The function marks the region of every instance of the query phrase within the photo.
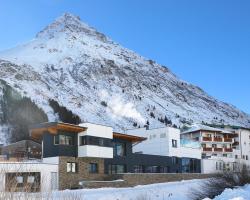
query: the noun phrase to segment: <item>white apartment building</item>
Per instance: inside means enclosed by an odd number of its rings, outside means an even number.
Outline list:
[[[219,172],[225,170],[237,170],[238,166],[235,157],[235,150],[233,147],[235,140],[236,134],[230,130],[215,128],[199,124],[197,124],[192,126],[188,131],[182,132],[181,137],[183,139],[191,139],[196,141],[200,143],[202,148],[201,147],[202,158],[201,169],[202,173],[214,173]]]
[[[148,139],[138,144],[133,147],[133,152],[136,153],[140,153],[154,155],[169,156],[173,156],[183,158],[187,157],[190,158],[194,158],[201,159],[201,150],[199,144],[190,140],[187,143],[187,139],[185,142],[181,141],[180,134],[180,130],[176,128],[169,127],[165,127],[161,128],[150,129],[144,128],[127,130],[127,134],[132,133],[135,135],[142,137],[146,137]]]
[[[229,126],[222,126],[221,128],[224,130],[234,133],[234,143],[232,144],[233,148],[233,154],[236,161],[236,162],[250,166],[250,129],[241,127]]]

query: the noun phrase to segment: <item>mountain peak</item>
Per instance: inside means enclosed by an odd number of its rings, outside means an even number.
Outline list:
[[[56,20],[46,27],[36,35],[36,38],[48,38],[50,39],[56,36],[56,34],[61,33],[63,32],[68,34],[77,33],[83,34],[91,36],[96,36],[100,37],[101,34],[103,39],[104,35],[98,32],[93,28],[86,24],[82,22],[79,16],[74,15],[70,13],[64,13],[64,14],[56,19]]]

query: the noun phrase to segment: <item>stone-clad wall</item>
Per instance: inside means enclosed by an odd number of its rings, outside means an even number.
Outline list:
[[[86,158],[64,157],[60,157],[59,160],[59,188],[60,190],[74,188],[78,188],[79,186],[79,181],[88,180],[103,180],[106,175],[104,173],[104,159],[100,158]],[[78,169],[76,173],[67,172],[67,162],[75,162],[77,163],[77,167]],[[98,173],[95,174],[89,173],[89,163],[97,163],[98,165]]]
[[[169,182],[185,180],[196,179],[203,179],[207,178],[212,177],[212,175],[204,174],[195,174],[189,173],[191,174],[185,173],[178,173],[158,174],[146,173],[144,173],[140,174],[124,174],[119,177],[119,175],[116,177],[113,178],[120,178],[126,181],[128,187],[129,186],[143,185],[157,183]]]
[[[216,175],[206,174],[180,174],[182,173],[176,174],[174,173],[162,174],[143,173],[139,174],[128,174],[110,175],[105,178],[105,180],[116,180],[120,179],[124,180],[123,182],[109,183],[111,182],[105,183],[87,183],[86,182],[85,187],[89,188],[108,187],[130,187],[138,185],[144,185],[156,183],[170,182],[177,181],[195,179],[202,179],[209,178],[214,176]]]

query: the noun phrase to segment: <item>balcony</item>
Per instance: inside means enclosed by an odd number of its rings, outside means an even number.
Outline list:
[[[231,142],[229,143],[233,142],[232,138],[224,138],[224,142]]]
[[[213,141],[218,142],[222,142],[222,138],[218,137],[214,137],[213,140]]]
[[[224,152],[233,152],[233,149],[231,148],[224,148]]]
[[[223,150],[223,148],[214,148],[214,152],[222,152]]]
[[[212,147],[203,147],[203,151],[211,151],[212,153]]]
[[[203,141],[212,141],[212,137],[202,137],[203,139]]]

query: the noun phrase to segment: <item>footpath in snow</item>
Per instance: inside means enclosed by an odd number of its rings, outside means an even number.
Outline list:
[[[167,183],[163,183],[139,186],[128,188],[111,188],[89,189],[84,189],[71,191],[67,190],[59,192],[55,192],[53,195],[53,199],[56,198],[60,199],[60,197],[66,198],[72,196],[72,199],[93,200],[190,200],[189,194],[192,188],[198,188],[201,184],[203,180],[190,180],[186,181],[174,182]]]

